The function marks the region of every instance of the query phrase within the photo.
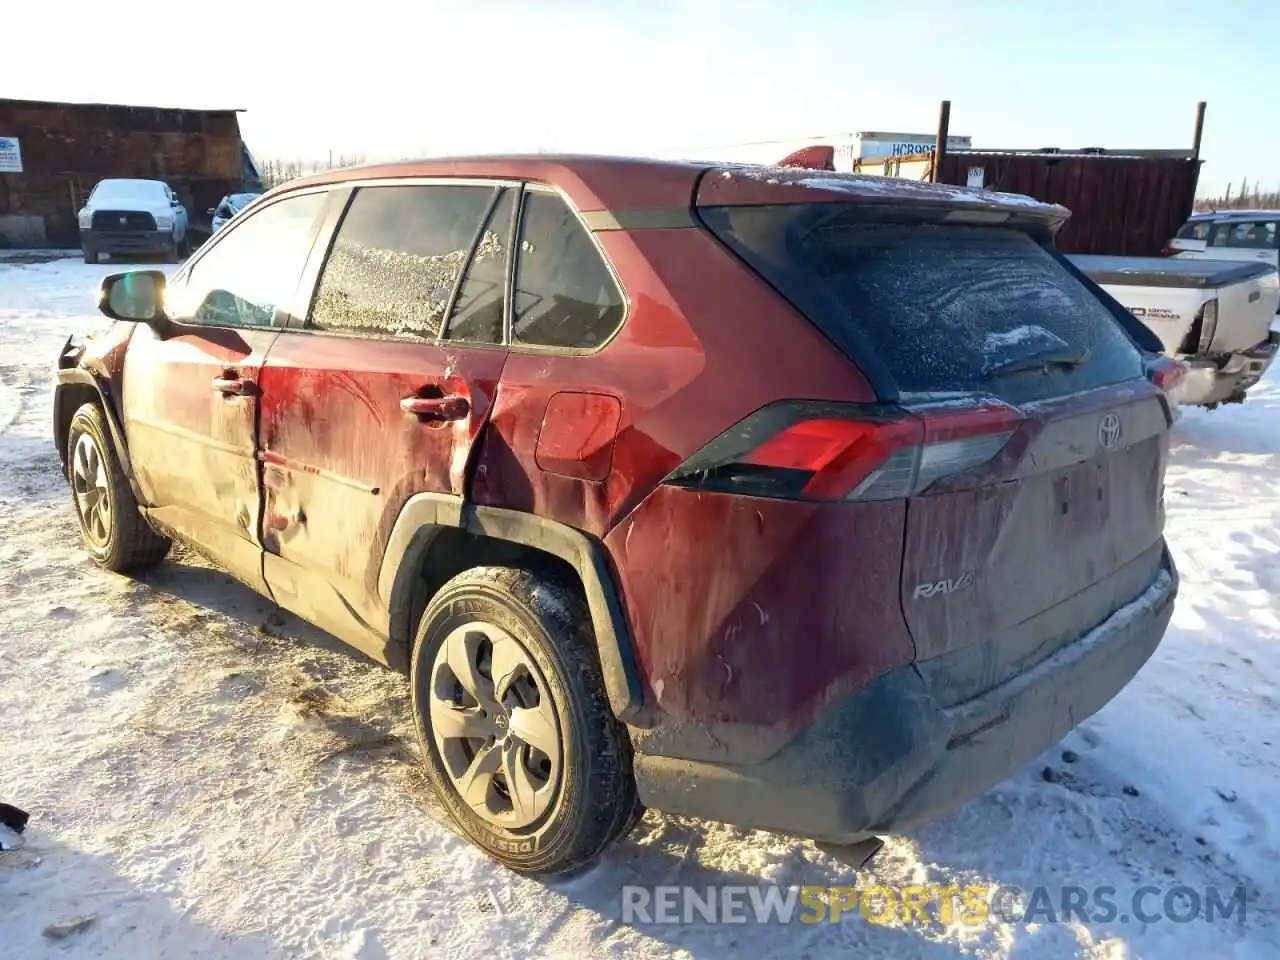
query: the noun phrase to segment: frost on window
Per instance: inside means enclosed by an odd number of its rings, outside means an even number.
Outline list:
[[[445,309],[466,257],[466,248],[435,256],[420,256],[392,250],[381,249],[345,241],[340,237],[334,245],[316,298],[312,325],[324,329],[350,332],[435,339],[439,333]]]
[[[493,187],[407,186],[363,188],[357,192],[342,222],[319,281],[311,316],[311,325],[318,329],[381,336],[434,339],[439,335],[452,293],[466,264],[468,252],[494,196]]]

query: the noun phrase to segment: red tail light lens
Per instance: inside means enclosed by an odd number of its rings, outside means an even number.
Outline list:
[[[1147,364],[1147,370],[1148,378],[1166,394],[1175,394],[1185,380],[1188,370],[1187,363],[1163,356]]]
[[[1017,410],[996,400],[977,398],[952,406],[906,409],[798,402],[773,404],[755,413],[707,445],[673,472],[666,482],[679,485],[747,495],[819,500],[884,500],[916,495],[938,480],[988,463],[1003,449],[1023,418]]]

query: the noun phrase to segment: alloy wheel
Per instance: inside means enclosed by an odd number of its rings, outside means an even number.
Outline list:
[[[525,647],[513,635],[491,623],[473,622],[454,629],[437,650],[432,669],[429,712],[433,741],[457,793],[482,818],[499,827],[515,831],[532,826],[546,814],[556,796],[564,756],[559,724],[545,677]]]
[[[105,547],[110,537],[112,519],[106,465],[98,446],[90,434],[84,432],[78,438],[74,448],[72,460],[72,487],[83,531],[94,547]]]

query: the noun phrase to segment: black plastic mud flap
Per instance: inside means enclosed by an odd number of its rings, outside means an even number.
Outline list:
[[[825,842],[819,842],[815,844],[819,850],[856,870],[864,869],[884,846],[884,840],[878,837],[871,837],[849,844],[840,844]]]

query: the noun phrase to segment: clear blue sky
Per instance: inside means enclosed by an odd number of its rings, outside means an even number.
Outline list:
[[[935,128],[939,99],[953,100],[952,132],[972,136],[975,147],[1085,146],[1178,147],[1190,144],[1196,100],[1209,101],[1201,192],[1213,192],[1246,176],[1280,188],[1280,0],[841,0],[635,0],[557,0],[310,4],[289,0],[148,3],[143,0],[94,14],[59,3],[15,3],[5,14],[4,96],[247,108],[241,126],[258,156],[302,160],[357,152],[373,158],[465,152],[546,149],[667,154],[745,141],[881,129],[921,132]]]

